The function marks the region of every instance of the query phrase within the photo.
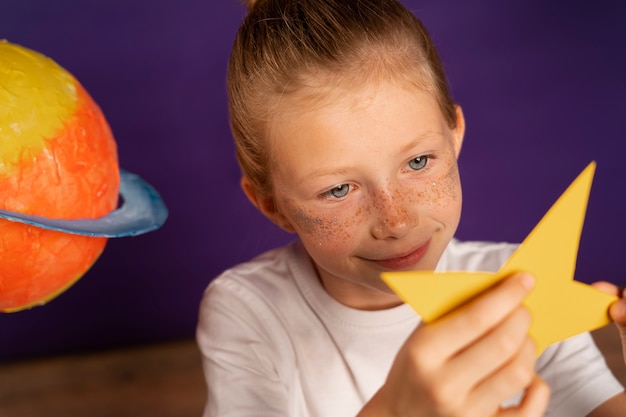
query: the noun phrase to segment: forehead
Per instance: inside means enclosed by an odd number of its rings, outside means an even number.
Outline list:
[[[314,65],[310,67],[294,69],[290,76],[278,85],[274,85],[273,93],[266,97],[265,124],[263,135],[271,158],[278,126],[284,122],[300,115],[304,112],[316,111],[324,108],[345,104],[365,90],[395,86],[420,93],[430,94],[439,102],[440,95],[430,67],[402,53],[392,53],[390,49],[380,50],[370,48],[369,52],[325,66]]]
[[[430,83],[424,81],[424,75],[413,73],[391,75],[385,72],[385,78],[379,73],[377,77],[372,70],[364,71],[365,75],[355,72],[334,73],[329,71],[316,72],[300,78],[285,88],[281,93],[277,95],[268,120],[268,138],[275,137],[279,128],[287,122],[300,118],[305,114],[320,113],[327,111],[333,112],[341,108],[342,111],[355,112],[369,104],[374,96],[391,89],[400,89],[417,96],[429,95],[436,101],[437,96]]]
[[[433,94],[411,85],[388,82],[382,82],[359,86],[355,88],[341,88],[325,90],[325,95],[318,90],[311,94],[282,97],[281,110],[272,121],[268,137],[274,164],[280,162],[276,158],[281,158],[288,154],[312,152],[319,154],[336,151],[347,151],[355,147],[368,145],[374,147],[384,144],[388,147],[401,143],[414,140],[417,136],[426,136],[434,133],[445,135],[447,131],[444,117]]]
[[[373,58],[368,61],[361,61],[359,65],[342,68],[312,69],[295,76],[277,92],[277,102],[287,101],[287,106],[294,104],[304,105],[312,108],[325,106],[336,103],[344,96],[353,95],[365,90],[393,85],[410,90],[415,89],[437,95],[435,84],[428,70],[418,65],[410,65],[406,63],[394,65],[389,62]]]

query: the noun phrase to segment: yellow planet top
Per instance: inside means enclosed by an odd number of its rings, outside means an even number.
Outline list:
[[[45,139],[53,137],[57,131],[63,127],[63,121],[74,113],[76,105],[76,85],[73,76],[50,59],[36,52],[5,41],[0,41],[0,101],[2,105],[0,109],[0,177],[9,176],[22,159],[35,157],[45,146]]]

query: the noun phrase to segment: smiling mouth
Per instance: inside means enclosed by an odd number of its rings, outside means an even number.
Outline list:
[[[388,270],[401,270],[406,269],[412,267],[418,263],[423,259],[429,248],[430,244],[430,239],[419,247],[408,254],[398,257],[391,258],[380,260],[373,260],[373,262]]]

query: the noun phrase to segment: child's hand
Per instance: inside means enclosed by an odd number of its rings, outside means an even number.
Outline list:
[[[520,304],[532,286],[532,281],[528,275],[517,274],[507,279],[463,307],[430,324],[418,327],[401,348],[384,385],[366,406],[360,415],[395,416],[444,416],[448,417],[521,416],[543,416],[549,397],[549,387],[535,375],[535,345],[527,334],[531,318],[528,310]],[[526,390],[526,396],[518,407],[502,410],[499,405],[522,390]]]
[[[619,330],[622,343],[624,360],[626,364],[626,300],[624,297],[624,290],[608,282],[601,281],[591,284],[595,287],[610,294],[620,297],[621,298],[610,306],[609,314]]]

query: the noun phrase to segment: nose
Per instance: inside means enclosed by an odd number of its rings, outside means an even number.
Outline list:
[[[372,205],[375,214],[371,232],[372,236],[379,240],[394,239],[399,239],[406,235],[413,227],[417,226],[419,219],[416,208],[408,200],[406,195],[397,190],[385,190],[380,192],[376,192],[372,197]]]

